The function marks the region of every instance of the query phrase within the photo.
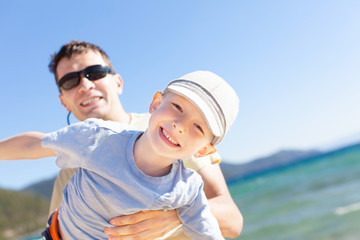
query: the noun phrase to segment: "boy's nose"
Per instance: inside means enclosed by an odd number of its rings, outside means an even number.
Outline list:
[[[181,124],[179,123],[173,122],[172,125],[179,133],[183,133],[183,129]]]

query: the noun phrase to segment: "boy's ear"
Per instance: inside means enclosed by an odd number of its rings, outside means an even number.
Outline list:
[[[203,157],[210,154],[214,153],[218,150],[211,144],[209,144],[199,150],[194,154],[194,157],[199,158],[199,157]]]
[[[161,104],[163,97],[163,95],[159,90],[154,96],[149,109],[149,113],[153,113],[159,106]]]
[[[63,99],[61,94],[60,93],[59,98],[60,100],[62,105],[67,109],[67,111],[71,112],[69,111],[71,111],[67,106],[64,100]]]

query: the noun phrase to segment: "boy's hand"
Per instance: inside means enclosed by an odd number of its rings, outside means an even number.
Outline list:
[[[105,233],[109,234],[109,239],[112,240],[130,239],[149,240],[155,239],[162,236],[169,231],[181,224],[181,222],[177,214],[176,210],[162,211],[164,210],[146,210],[148,211],[143,211],[130,215],[112,218],[109,223],[118,227],[108,228],[105,231]]]

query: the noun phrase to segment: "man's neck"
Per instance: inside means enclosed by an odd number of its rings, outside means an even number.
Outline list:
[[[131,118],[130,114],[125,112],[121,105],[120,105],[116,111],[113,111],[113,114],[107,117],[104,117],[103,120],[108,120],[112,121],[119,122],[127,124],[130,124]]]
[[[130,124],[131,118],[130,114],[124,112],[123,114],[118,114],[111,119],[108,120],[124,123],[127,124]]]

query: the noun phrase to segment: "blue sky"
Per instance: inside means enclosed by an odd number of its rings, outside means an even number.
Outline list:
[[[220,75],[231,84],[240,97],[240,109],[237,121],[218,149],[226,162],[239,163],[270,154],[282,149],[307,149],[320,147],[352,137],[360,139],[360,70],[360,2],[356,0],[334,1],[329,0],[259,1],[221,0],[177,1],[158,0],[154,1],[105,0],[23,1],[0,1],[0,50],[1,92],[0,96],[1,118],[0,140],[25,131],[51,132],[66,125],[66,111],[60,103],[54,80],[47,67],[51,55],[63,44],[74,39],[88,41],[99,45],[107,52],[115,68],[121,75],[125,83],[124,92],[120,97],[126,110],[130,112],[146,112],[155,91],[163,89],[168,81],[195,70],[210,70]],[[59,171],[53,158],[27,161],[0,162],[0,187],[18,189],[34,182],[54,176]]]

